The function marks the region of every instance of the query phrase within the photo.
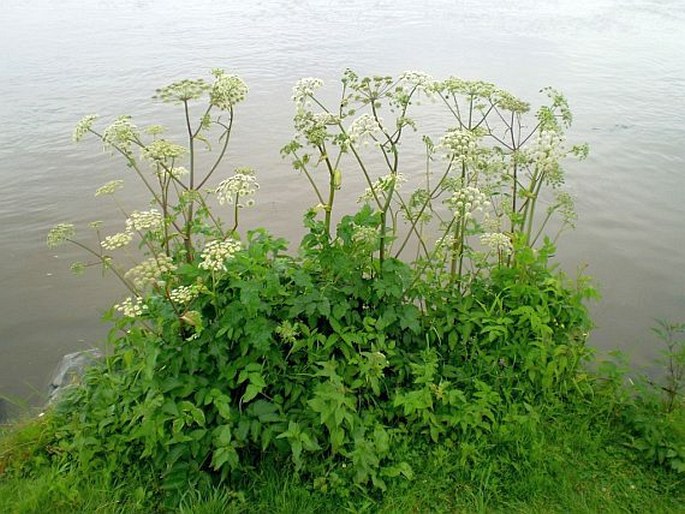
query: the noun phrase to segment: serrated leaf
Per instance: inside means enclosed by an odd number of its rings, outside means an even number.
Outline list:
[[[264,388],[256,385],[252,383],[247,386],[247,387],[242,399],[243,402],[248,402],[256,397],[261,391]]]

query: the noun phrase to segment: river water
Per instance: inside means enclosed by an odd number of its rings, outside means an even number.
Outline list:
[[[291,88],[298,78],[315,75],[332,85],[347,66],[363,74],[396,74],[406,70],[423,70],[440,79],[451,75],[491,81],[527,99],[536,100],[539,89],[550,84],[564,91],[576,116],[570,139],[591,144],[589,160],[569,166],[568,187],[577,199],[578,229],[562,238],[558,252],[567,271],[583,263],[600,287],[604,299],[592,308],[597,325],[590,343],[602,351],[620,347],[642,365],[654,357],[658,348],[648,330],[654,318],[685,319],[685,4],[679,0],[497,0],[440,0],[421,2],[406,0],[285,1],[77,0],[3,0],[0,16],[0,177],[3,185],[0,206],[0,394],[35,403],[41,399],[51,370],[65,353],[101,344],[107,331],[99,316],[123,292],[111,281],[94,272],[75,279],[68,268],[79,252],[45,247],[46,232],[57,222],[85,223],[94,219],[114,219],[114,213],[93,198],[94,189],[127,171],[103,153],[95,142],[77,146],[70,142],[72,127],[86,113],[97,112],[104,118],[130,112],[141,124],[157,121],[170,124],[178,121],[175,111],[150,99],[156,88],[182,78],[206,77],[215,66],[240,74],[251,88],[248,101],[240,106],[230,166],[252,165],[260,175],[260,208],[250,220],[297,241],[301,208],[310,202],[306,181],[281,160],[278,150],[291,136]],[[127,187],[126,194],[132,204],[142,195]]]

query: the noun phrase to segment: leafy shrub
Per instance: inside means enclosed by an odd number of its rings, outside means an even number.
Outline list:
[[[100,223],[91,224],[98,244],[93,248],[77,239],[74,225],[58,224],[47,237],[50,246],[70,241],[86,250],[94,260],[74,265],[76,272],[96,264],[119,277],[132,294],[110,310],[112,355],[86,375],[83,385],[57,405],[58,445],[67,462],[84,469],[141,467],[162,478],[161,486],[173,492],[211,476],[238,478],[267,455],[291,460],[295,469],[313,479],[318,488],[345,491],[351,486],[383,488],[390,477],[412,478],[412,467],[393,450],[411,440],[429,440],[460,447],[467,463],[470,448],[487,436],[506,444],[521,427],[534,427],[540,406],[563,399],[588,386],[579,366],[588,353],[584,346],[590,323],[583,301],[595,294],[587,282],[572,283],[550,263],[555,245],[544,234],[548,221],[559,213],[561,230],[573,224],[572,200],[563,190],[562,159],[569,154],[584,156],[586,147],[565,148],[564,131],[572,119],[564,97],[548,88],[549,104],[539,108],[528,133],[522,133],[531,106],[491,84],[451,78],[441,82],[414,71],[398,77],[360,77],[348,70],[343,76],[340,103],[330,110],[316,96],[319,80],[304,79],[294,88],[296,137],[281,150],[306,177],[318,203],[303,216],[307,232],[295,254],[288,253],[287,242],[260,229],[239,233],[240,210],[251,207],[259,187],[254,171],[243,167],[211,188],[207,187],[227,152],[237,105],[248,90],[239,78],[216,69],[212,84],[200,79],[175,83],[157,92],[159,99],[184,106],[188,141],[184,146],[162,137],[163,127],[140,129],[125,115],[98,133],[94,115],[77,125],[75,140],[94,134],[136,173],[152,196],[152,209],[128,213],[124,231],[105,237]],[[406,142],[423,145],[426,153],[425,185],[405,195],[401,141],[419,128],[410,111],[422,95],[434,98],[454,120],[435,144],[428,133]],[[334,222],[335,197],[346,176],[357,169],[366,185],[359,208]],[[114,256],[136,239],[145,259],[127,271]],[[115,180],[98,189],[97,196],[114,195],[121,183]],[[221,222],[215,202],[231,205],[229,223]],[[194,125],[191,106],[204,97],[207,101]],[[209,161],[213,141],[218,144],[219,154]],[[381,111],[394,118],[384,124]],[[544,216],[535,212],[546,203]]]

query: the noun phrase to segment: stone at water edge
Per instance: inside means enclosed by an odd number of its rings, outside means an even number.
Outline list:
[[[103,356],[102,352],[97,349],[91,349],[65,355],[53,373],[48,388],[48,404],[53,403],[64,391],[68,387],[79,382],[86,369],[100,360]]]

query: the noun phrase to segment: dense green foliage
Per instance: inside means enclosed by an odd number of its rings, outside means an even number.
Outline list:
[[[577,422],[590,431],[587,404],[603,408],[599,429],[621,426],[626,442],[649,459],[683,472],[683,434],[672,429],[682,416],[679,375],[669,385],[671,393],[665,415],[660,400],[624,394],[622,374],[616,372],[599,380],[583,369],[590,353],[585,345],[591,324],[584,301],[597,295],[584,277],[571,281],[553,264],[554,245],[544,231],[558,213],[557,229],[573,224],[572,200],[563,190],[563,157],[586,154],[585,147],[564,148],[564,130],[572,120],[565,99],[555,90],[545,90],[550,101],[529,117],[530,105],[491,84],[451,78],[440,82],[415,72],[397,78],[344,75],[339,105],[330,110],[314,95],[321,81],[305,78],[294,89],[296,137],[281,150],[306,177],[319,204],[304,213],[305,236],[297,249],[260,228],[239,233],[240,209],[252,207],[258,186],[253,170],[241,168],[210,190],[206,186],[226,156],[237,105],[248,90],[238,77],[215,70],[215,82],[181,81],[158,91],[159,99],[184,106],[188,142],[184,147],[161,137],[163,127],[137,128],[128,115],[118,118],[100,134],[93,127],[95,116],[84,118],[74,133],[76,141],[91,133],[124,159],[152,195],[152,210],[126,212],[126,231],[104,237],[100,222],[91,224],[98,242],[93,247],[76,239],[74,226],[62,223],[50,232],[48,244],[75,243],[93,256],[93,262],[74,264],[76,272],[95,264],[119,277],[133,295],[111,309],[110,355],[49,411],[24,465],[12,449],[0,463],[13,476],[43,476],[37,470],[58,467],[76,476],[99,475],[105,484],[144,483],[134,497],[141,509],[162,497],[172,506],[188,500],[187,491],[207,491],[219,484],[249,491],[245,477],[260,477],[269,468],[292,471],[302,493],[360,510],[359,495],[372,504],[426,475],[422,467],[446,468],[458,483],[498,490],[506,476],[515,481],[541,463],[545,437],[559,436],[546,425],[559,418],[569,428],[569,412],[584,412]],[[436,145],[411,113],[422,96],[436,100],[453,120]],[[334,217],[336,192],[355,169],[366,187],[358,207]],[[423,178],[403,177],[402,139],[403,144],[420,143],[427,157]],[[145,259],[127,271],[116,254],[135,239]],[[216,501],[240,507],[243,494],[225,492]],[[206,97],[208,101],[194,126],[190,105]],[[231,223],[222,222],[215,202],[231,205]],[[98,189],[97,196],[114,194],[121,184],[115,180]],[[418,188],[405,195],[400,186],[405,180]],[[671,337],[670,356],[678,346]],[[385,125],[380,112],[393,118]]]

